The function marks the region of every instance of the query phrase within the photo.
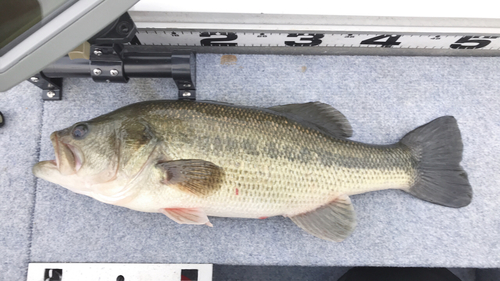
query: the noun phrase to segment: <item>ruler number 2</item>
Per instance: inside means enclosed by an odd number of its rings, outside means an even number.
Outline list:
[[[208,37],[207,39],[202,39],[200,42],[202,46],[236,46],[239,45],[235,42],[229,42],[231,41],[235,41],[238,37],[236,33],[232,32],[201,32],[199,37]],[[225,36],[225,38],[210,38],[210,37],[214,37],[212,36]]]
[[[486,39],[494,39],[499,38],[496,36],[464,36],[458,40],[453,44],[450,45],[450,48],[455,49],[477,49],[482,48],[488,46],[491,42],[491,40],[483,40]]]

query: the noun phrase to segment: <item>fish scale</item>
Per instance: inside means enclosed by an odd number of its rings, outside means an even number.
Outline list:
[[[410,151],[400,146],[373,146],[335,138],[324,133],[310,129],[298,122],[290,120],[284,117],[253,109],[231,108],[220,105],[184,102],[176,104],[170,108],[160,109],[165,111],[166,119],[173,118],[184,120],[190,119],[196,122],[185,122],[186,126],[170,126],[168,121],[162,123],[157,120],[155,131],[163,131],[169,133],[167,139],[174,139],[178,136],[192,135],[189,141],[167,142],[167,154],[173,159],[204,159],[222,167],[225,172],[225,181],[218,192],[206,198],[191,197],[192,205],[202,205],[208,215],[224,216],[253,217],[280,215],[292,215],[314,209],[319,205],[326,204],[340,194],[356,194],[379,189],[408,187],[414,177]],[[258,174],[266,167],[272,167],[268,179]],[[160,116],[155,110],[144,108]],[[301,153],[305,147],[309,153]],[[312,177],[306,175],[314,170]],[[254,166],[242,163],[257,163]],[[290,197],[279,197],[285,193]],[[262,132],[273,132],[266,135]],[[235,195],[237,187],[239,195]]]

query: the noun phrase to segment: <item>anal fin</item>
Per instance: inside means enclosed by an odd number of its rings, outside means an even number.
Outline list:
[[[321,239],[339,242],[343,241],[346,238],[352,233],[356,225],[356,219],[354,209],[351,203],[350,198],[346,195],[341,195],[330,203],[312,211],[291,217],[291,220],[298,226],[307,232]]]

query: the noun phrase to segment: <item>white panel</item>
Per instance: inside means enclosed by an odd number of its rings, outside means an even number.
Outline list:
[[[370,0],[332,1],[319,0],[297,1],[280,1],[258,0],[249,1],[217,0],[208,1],[202,0],[167,1],[161,0],[142,0],[131,9],[137,11],[197,12],[214,13],[247,13],[319,15],[381,16],[400,17],[433,17],[500,18],[498,11],[498,1],[486,0],[467,1],[445,0],[421,0],[417,1],[383,0],[374,1]]]
[[[55,273],[52,269],[62,269],[62,281],[115,281],[119,275],[123,276],[125,281],[138,281],[142,280],[153,281],[181,281],[181,269],[198,269],[198,281],[211,281],[213,266],[210,264],[120,264],[98,263],[29,263],[28,276],[27,281],[44,281],[46,268],[48,271],[49,277],[54,278]]]

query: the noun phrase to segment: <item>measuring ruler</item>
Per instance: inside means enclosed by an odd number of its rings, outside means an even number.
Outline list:
[[[337,54],[370,55],[440,55],[463,56],[500,56],[500,20],[496,19],[383,18],[377,17],[355,17],[300,15],[213,14],[195,13],[180,14],[176,13],[130,12],[138,28],[137,36],[142,45],[158,45],[167,46],[177,49],[187,48],[197,52],[261,53],[284,54]]]
[[[159,45],[189,47],[195,47],[199,50],[206,49],[201,47],[247,47],[243,50],[250,50],[264,47],[263,52],[268,47],[317,47],[318,54],[327,49],[331,51],[349,48],[378,48],[409,49],[413,51],[420,48],[425,55],[426,51],[439,50],[473,50],[492,51],[491,55],[499,54],[500,48],[500,36],[466,35],[412,35],[384,34],[364,34],[350,33],[346,34],[324,33],[294,33],[250,32],[186,31],[158,29],[143,29],[138,32],[138,38],[143,45]],[[238,48],[228,49],[238,51]],[[463,52],[455,55],[465,55]],[[489,52],[481,52],[485,55]]]

